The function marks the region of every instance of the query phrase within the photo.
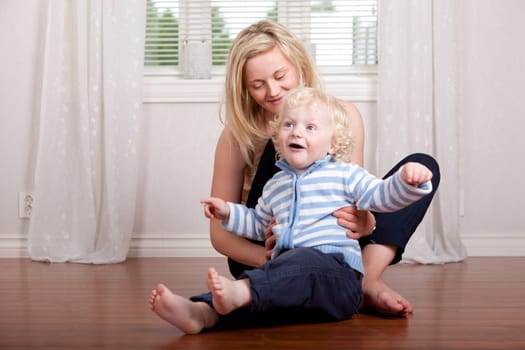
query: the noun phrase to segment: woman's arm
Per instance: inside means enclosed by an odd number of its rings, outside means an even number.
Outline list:
[[[371,212],[367,211],[360,211],[353,207],[345,207],[333,213],[334,216],[338,218],[338,224],[348,229],[349,230],[348,235],[351,238],[357,239],[371,234],[375,226],[375,218]],[[353,138],[353,145],[351,155],[348,160],[361,166],[362,168],[364,165],[364,150],[365,134],[363,122],[360,112],[353,104],[347,101],[340,101],[344,106],[350,119],[350,125]]]
[[[244,169],[246,164],[240,152],[238,144],[229,129],[225,128],[221,134],[216,145],[213,175],[211,189],[211,196],[221,198],[226,201],[239,203],[241,198],[244,179]],[[223,230],[219,220],[213,219],[210,222],[210,237],[213,247],[220,253],[240,263],[251,266],[257,267],[266,262],[265,251],[264,247],[255,244],[243,238]]]

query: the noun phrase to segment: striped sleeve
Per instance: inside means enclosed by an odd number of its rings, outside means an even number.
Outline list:
[[[230,213],[229,220],[222,222],[222,228],[227,231],[245,238],[261,241],[265,239],[264,231],[268,224],[259,216],[257,214],[256,210],[237,203],[228,202],[230,209]]]
[[[225,230],[237,235],[250,239],[261,241],[265,240],[265,231],[274,215],[270,202],[275,201],[276,194],[280,193],[282,189],[278,186],[279,182],[274,177],[268,181],[263,190],[263,194],[259,199],[255,208],[249,208],[244,205],[235,203],[229,202],[230,212],[229,221],[222,221],[222,228]]]
[[[429,181],[418,186],[414,186],[404,182],[401,176],[401,168],[396,173],[384,180],[379,179],[363,170],[354,184],[358,195],[356,205],[360,210],[371,210],[379,212],[393,212],[401,209],[420,199],[432,191],[432,183]]]

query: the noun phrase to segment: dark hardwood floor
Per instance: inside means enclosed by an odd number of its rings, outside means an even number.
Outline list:
[[[325,324],[289,325],[213,332],[196,335],[184,335],[151,312],[148,307],[147,299],[151,290],[157,282],[161,281],[180,294],[188,296],[205,291],[205,274],[209,266],[216,266],[222,274],[227,272],[225,260],[221,258],[130,259],[124,263],[112,265],[48,264],[22,259],[0,259],[0,350],[27,349],[200,349],[317,349],[525,349],[525,257],[485,257],[470,258],[463,262],[443,265],[396,265],[386,272],[385,278],[389,284],[409,299],[415,307],[415,313],[407,318],[390,318],[374,315],[360,314],[348,321]]]

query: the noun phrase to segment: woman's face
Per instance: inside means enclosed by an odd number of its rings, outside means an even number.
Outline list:
[[[285,57],[279,47],[275,47],[248,60],[244,67],[244,82],[251,96],[265,111],[266,118],[273,118],[280,110],[286,93],[300,84],[300,77],[298,69],[294,66],[292,62]]]

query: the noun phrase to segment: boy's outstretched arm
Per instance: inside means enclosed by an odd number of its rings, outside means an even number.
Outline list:
[[[204,206],[204,213],[207,218],[212,219],[218,219],[222,221],[229,219],[230,209],[227,203],[223,200],[219,198],[215,197],[210,197],[205,199],[201,200],[201,202]]]

